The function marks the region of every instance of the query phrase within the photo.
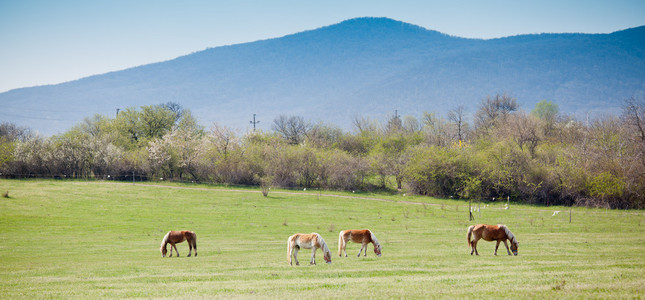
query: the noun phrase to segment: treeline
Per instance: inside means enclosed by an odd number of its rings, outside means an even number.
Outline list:
[[[312,124],[297,116],[281,116],[272,121],[272,130],[242,133],[217,124],[207,128],[200,126],[190,111],[174,103],[126,109],[113,118],[101,115],[87,118],[66,133],[46,138],[31,133],[29,129],[6,123],[0,125],[0,173],[5,177],[45,176],[50,177],[131,179],[132,174],[145,178],[284,187],[317,188],[348,190],[396,190],[429,196],[463,198],[510,198],[514,201],[550,205],[581,205],[620,208],[645,208],[645,103],[633,98],[625,101],[621,116],[606,116],[582,121],[560,114],[556,105],[547,101],[540,102],[529,113],[520,109],[515,99],[506,95],[496,95],[482,100],[469,123],[464,107],[457,107],[444,116],[426,112],[421,119],[395,115],[383,123],[367,118],[355,118],[353,133],[328,124]]]

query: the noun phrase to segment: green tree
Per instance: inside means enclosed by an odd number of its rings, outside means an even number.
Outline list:
[[[168,132],[172,130],[175,123],[178,120],[176,112],[163,105],[152,105],[148,106],[141,106],[142,110],[139,119],[141,131],[144,137],[148,139],[161,138]]]
[[[542,100],[536,104],[534,108],[531,112],[531,116],[532,115],[546,121],[555,121],[559,113],[558,105],[550,101]]]

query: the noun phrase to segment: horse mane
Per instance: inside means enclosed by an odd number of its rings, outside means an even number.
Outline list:
[[[378,245],[380,245],[379,241],[377,239],[373,233],[372,234],[371,230],[368,230],[369,234],[370,232],[370,237],[373,243],[373,244]]]
[[[508,228],[508,227],[502,224],[498,225],[498,226],[504,230],[507,236],[512,243],[516,244],[518,243],[514,235]]]
[[[326,243],[320,234],[316,233],[315,233],[317,237],[318,242],[325,253],[330,253],[331,256],[331,254],[330,249],[328,247]]]
[[[164,237],[162,240],[160,247],[164,247],[167,244],[169,236],[170,236],[170,230]]]

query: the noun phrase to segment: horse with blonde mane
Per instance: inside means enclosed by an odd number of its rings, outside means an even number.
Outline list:
[[[380,244],[373,233],[368,229],[361,230],[345,230],[340,232],[339,235],[338,256],[342,256],[343,250],[347,258],[346,246],[348,241],[351,241],[355,243],[361,243],[361,247],[358,253],[357,257],[360,257],[362,251],[365,249],[364,256],[366,256],[367,252],[367,244],[372,243],[374,247],[374,253],[380,257],[382,248]]]
[[[162,252],[162,257],[165,257],[167,253],[167,244],[171,245],[170,249],[170,253],[169,257],[172,257],[172,251],[174,247],[177,257],[180,256],[178,252],[175,244],[187,241],[189,246],[189,250],[188,257],[190,257],[193,248],[195,252],[195,256],[197,256],[196,241],[196,234],[192,231],[169,231],[162,240],[160,248],[161,254]]]
[[[470,226],[467,231],[467,239],[469,248],[472,248],[471,255],[474,253],[479,256],[476,246],[479,239],[483,239],[487,241],[496,241],[495,254],[496,256],[500,242],[504,242],[509,256],[512,250],[514,255],[518,255],[518,249],[519,243],[511,231],[506,226],[501,224],[495,225],[478,224]],[[506,240],[510,240],[511,244],[510,251]],[[474,235],[474,239],[471,240],[471,235]]]
[[[299,260],[298,262],[297,255],[298,251],[302,248],[307,249],[313,249],[310,264],[315,266],[315,255],[318,248],[322,249],[326,263],[331,264],[331,253],[327,245],[322,237],[317,233],[314,232],[310,234],[305,234],[297,233],[293,235],[288,238],[288,245],[287,249],[288,259],[288,263],[292,266],[292,255],[297,265],[299,265]]]

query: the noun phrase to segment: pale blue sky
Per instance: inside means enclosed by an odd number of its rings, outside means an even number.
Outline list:
[[[557,33],[567,32],[604,33],[645,25],[645,0],[574,1],[558,0],[523,1],[494,1],[478,0],[424,1],[404,0],[392,1],[332,0],[322,1],[288,0],[267,1],[135,0],[98,1],[88,0],[0,0],[0,92],[21,87],[59,83],[84,77],[170,59],[211,47],[247,42],[276,37],[337,23],[350,18],[369,16],[391,18],[456,36],[472,38],[493,38],[513,35],[544,32]]]

